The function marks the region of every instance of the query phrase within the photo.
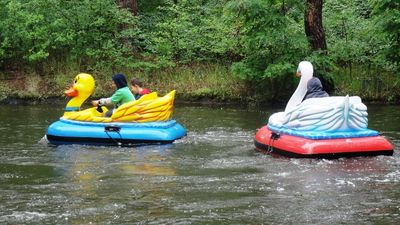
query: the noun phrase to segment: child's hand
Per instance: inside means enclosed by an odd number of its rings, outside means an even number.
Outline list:
[[[94,106],[98,106],[99,104],[99,100],[95,100],[93,101],[92,102],[93,107]]]

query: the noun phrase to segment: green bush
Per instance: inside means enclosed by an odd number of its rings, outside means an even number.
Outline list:
[[[89,69],[108,67],[112,65],[125,66],[134,61],[130,53],[131,48],[128,43],[134,39],[137,30],[135,18],[126,10],[120,9],[113,0],[76,0],[68,1],[46,0],[32,0],[28,1],[12,0],[3,0],[0,4],[0,62],[22,62],[32,65],[43,63],[50,58],[56,58],[60,61],[75,60],[83,67]]]

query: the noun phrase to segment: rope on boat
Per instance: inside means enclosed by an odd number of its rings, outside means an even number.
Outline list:
[[[120,130],[121,128],[117,126],[106,126],[105,128],[105,132],[109,138],[113,141],[119,146],[123,145],[122,144],[122,135],[121,137]],[[110,132],[116,132],[119,136],[120,141],[115,140],[109,133]]]
[[[278,133],[276,133],[272,132],[270,138],[267,150],[268,153],[272,153],[273,149],[273,147],[274,141],[280,138],[280,134]]]

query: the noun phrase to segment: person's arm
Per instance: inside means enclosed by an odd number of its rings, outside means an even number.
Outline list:
[[[115,105],[120,102],[123,98],[124,97],[124,93],[119,89],[109,98],[110,103],[114,104]]]
[[[101,99],[96,101],[92,101],[92,103],[94,106],[103,105],[115,105],[119,103],[122,99],[123,97],[123,93],[119,90],[117,90],[111,97],[107,98],[101,98]]]
[[[99,101],[100,105],[110,105],[112,103],[111,98],[101,98]]]
[[[111,98],[100,98],[102,99],[92,101],[92,105],[94,106],[103,105],[110,105],[112,103]]]

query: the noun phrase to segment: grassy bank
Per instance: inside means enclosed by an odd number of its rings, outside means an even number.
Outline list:
[[[182,66],[172,69],[158,70],[150,72],[146,72],[123,70],[91,73],[95,79],[96,85],[92,98],[97,98],[109,96],[113,93],[111,76],[115,73],[120,72],[124,73],[129,80],[134,77],[138,78],[144,82],[146,87],[162,95],[172,90],[177,90],[177,100],[194,102],[199,101],[224,102],[222,101],[235,102],[245,101],[245,98],[240,94],[244,92],[245,85],[233,77],[228,67],[221,65],[201,64],[203,65]],[[0,101],[4,103],[9,102],[11,99],[16,100],[37,102],[58,99],[65,99],[63,92],[70,87],[72,79],[81,71],[72,69],[66,70],[42,74],[36,72],[18,71],[9,71],[0,73]]]
[[[376,69],[368,69],[361,67],[355,67],[350,70],[349,68],[341,68],[331,74],[335,84],[335,94],[340,96],[347,95],[360,96],[364,102],[393,104],[393,103],[400,103],[400,78],[399,74],[384,71]]]
[[[172,90],[177,90],[177,101],[212,103],[218,102],[241,103],[259,103],[264,104],[278,102],[286,102],[289,97],[296,87],[289,87],[282,89],[276,84],[284,81],[266,82],[258,87],[254,87],[239,80],[233,76],[228,66],[213,64],[196,64],[188,66],[179,66],[171,69],[155,70],[150,72],[126,70],[120,70],[90,73],[94,76],[96,83],[96,88],[93,94],[93,99],[112,95],[113,90],[111,86],[112,82],[111,77],[114,73],[121,72],[125,74],[128,79],[135,77],[143,81],[149,89],[162,95]],[[27,71],[14,71],[0,72],[0,102],[4,103],[17,102],[25,102],[29,103],[62,101],[66,99],[62,93],[69,88],[74,77],[80,72],[78,67],[69,67],[75,69],[67,69],[42,73]],[[358,95],[366,102],[393,103],[400,103],[400,88],[398,84],[398,76],[392,73],[372,71],[366,72],[361,68],[356,68],[351,71],[344,69],[340,69],[331,74],[335,84],[335,95]],[[271,92],[283,94],[279,96]]]

